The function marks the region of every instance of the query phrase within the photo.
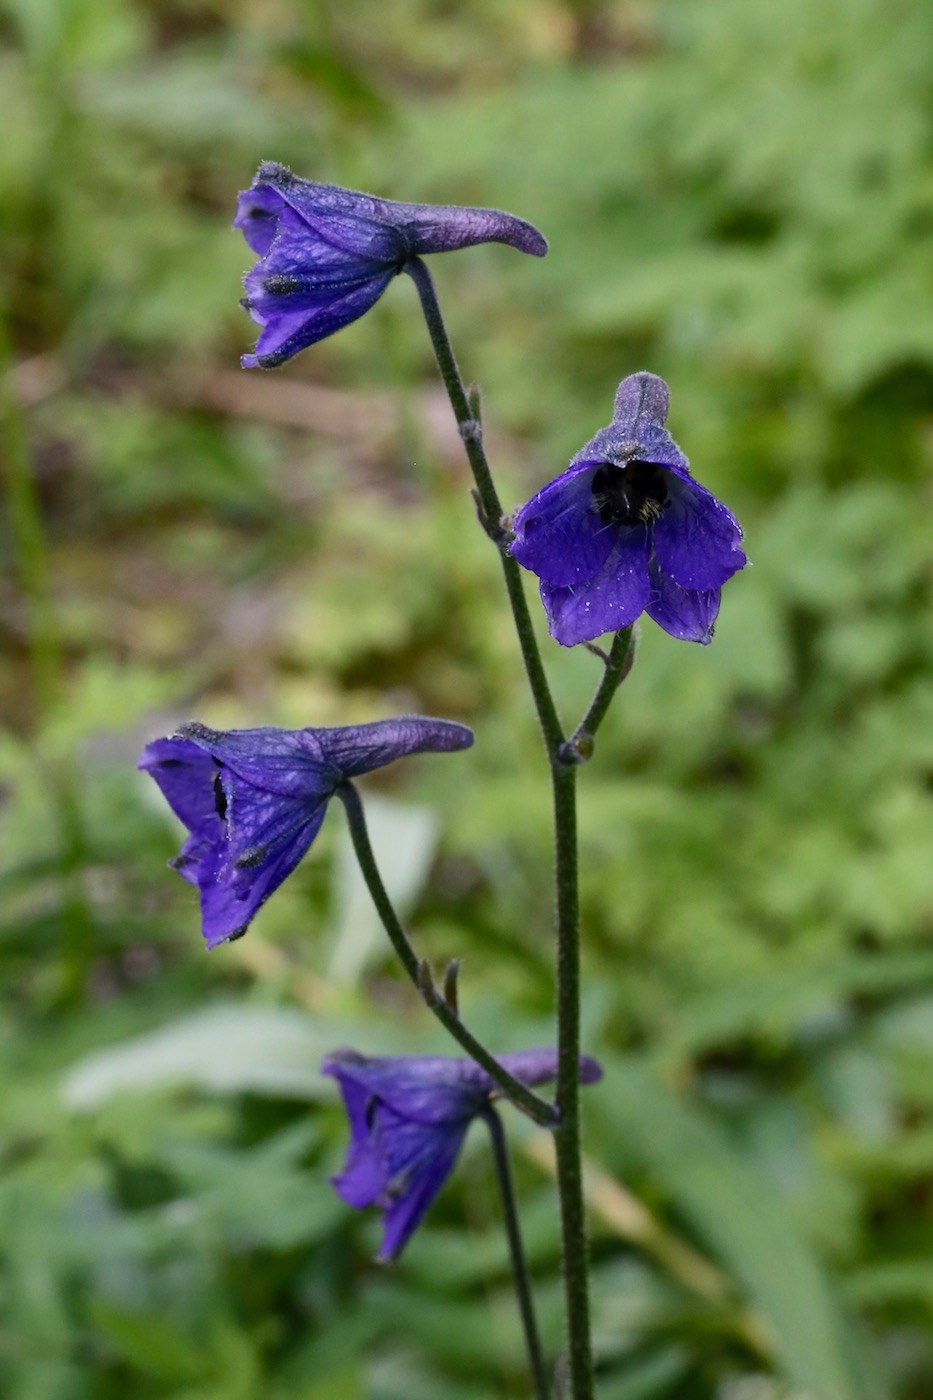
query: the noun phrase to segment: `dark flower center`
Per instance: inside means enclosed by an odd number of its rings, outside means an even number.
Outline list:
[[[629,527],[642,524],[650,527],[670,504],[665,471],[656,465],[639,461],[634,461],[623,467],[607,464],[599,466],[592,480],[593,505],[591,511],[598,514],[604,524]]]
[[[287,296],[302,290],[302,283],[299,278],[282,274],[273,274],[263,279],[263,286],[266,292],[274,296]]]
[[[222,766],[219,760],[212,756],[212,760],[217,768],[213,781],[213,794],[215,809],[219,818],[225,821],[227,812],[227,798],[223,787],[220,770]]]

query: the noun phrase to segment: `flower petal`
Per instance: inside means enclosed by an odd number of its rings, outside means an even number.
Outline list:
[[[389,218],[403,230],[413,253],[424,254],[455,250],[487,242],[500,242],[532,256],[543,257],[548,251],[547,239],[531,224],[511,214],[494,209],[436,205],[417,205],[380,201]]]
[[[276,162],[261,165],[255,183],[271,185],[305,219],[320,231],[326,226],[340,245],[355,253],[367,254],[367,236],[362,227],[369,224],[373,241],[368,248],[393,249],[392,257],[448,251],[493,241],[504,243],[537,257],[547,253],[547,241],[533,225],[513,215],[496,209],[396,202],[337,186],[301,179]]]
[[[285,730],[274,727],[221,731],[197,722],[191,722],[180,727],[178,735],[209,755],[215,766],[219,764],[255,788],[286,799],[297,799],[314,802],[315,798],[331,795],[342,776],[325,751],[322,739],[330,731],[317,729]]]
[[[349,1050],[340,1050],[329,1056],[322,1068],[324,1073],[335,1075],[346,1094],[346,1086],[352,1084],[373,1095],[399,1115],[425,1126],[449,1126],[469,1119],[483,1109],[489,1093],[488,1075],[470,1060],[450,1057],[366,1057]]]
[[[695,481],[690,483],[668,478],[670,503],[653,527],[653,545],[661,570],[683,588],[690,590],[711,590],[719,587],[746,564],[746,557],[740,546],[742,532],[733,514],[709,492]]]
[[[640,430],[647,426],[663,427],[668,415],[670,398],[668,386],[662,378],[647,371],[641,371],[628,376],[621,382],[617,390],[614,403],[614,422],[634,436],[638,436]]]
[[[218,771],[209,754],[186,737],[172,737],[157,740],[146,746],[137,766],[155,780],[176,816],[191,830],[208,839],[222,837],[226,827],[218,814],[213,785]]]
[[[500,1063],[516,1078],[527,1087],[535,1087],[556,1079],[558,1067],[557,1052],[551,1046],[504,1054],[499,1057]],[[597,1062],[589,1056],[581,1055],[579,1060],[580,1082],[584,1084],[596,1082],[602,1078],[603,1071]],[[496,1088],[490,1078],[486,1076],[490,1092]],[[483,1075],[486,1071],[478,1070]]]
[[[240,357],[243,368],[273,368],[305,349],[359,319],[379,300],[395,273],[393,269],[362,282],[343,286],[315,295],[296,295],[294,309],[288,305],[294,298],[286,296],[275,299],[276,305],[270,305],[271,298],[262,299],[260,306],[250,301],[246,305],[252,318],[262,329],[255,352]]]
[[[661,570],[657,560],[652,559],[650,571],[652,596],[646,608],[647,614],[660,626],[673,637],[706,645],[712,640],[715,621],[719,611],[721,592],[719,588],[708,590],[689,590],[683,588]]]
[[[320,731],[324,750],[328,760],[346,778],[351,778],[385,766],[405,756],[429,752],[453,752],[472,747],[475,734],[466,726],[452,721],[416,715],[405,715],[390,719]]]
[[[266,849],[254,865],[243,868],[231,864],[229,844],[223,851],[224,860],[219,869],[211,869],[205,861],[199,871],[203,932],[209,949],[241,936],[264,903],[295,869],[318,834],[326,812],[326,800],[318,808],[305,815],[301,823],[275,845]]]
[[[258,186],[240,193],[233,227],[240,230],[252,251],[263,257],[268,253],[277,232],[279,217],[286,206],[280,195],[274,190],[265,186]]]
[[[548,616],[551,635],[562,645],[569,646],[592,640],[611,631],[618,631],[634,622],[646,608],[651,591],[648,575],[649,545],[645,526],[617,529],[615,547],[599,573],[588,582],[561,588],[541,583],[541,597]]]
[[[422,1220],[453,1169],[469,1125],[468,1120],[459,1129],[448,1130],[433,1129],[431,1142],[425,1142],[423,1155],[403,1189],[384,1203],[384,1235],[378,1258],[387,1261],[396,1259]]]
[[[546,486],[517,513],[514,524],[516,537],[509,546],[511,555],[524,567],[553,587],[567,587],[593,578],[606,562],[617,540],[618,528],[604,523],[594,502],[592,484],[598,463],[586,461],[578,463]]]
[[[298,217],[298,236],[306,238],[310,249],[319,244],[328,245],[340,254],[345,263],[349,261],[392,265],[397,272],[409,251],[405,240],[393,220],[382,217],[380,207],[384,201],[340,187],[301,179],[283,166],[270,162],[261,166],[253,188],[272,188]]]

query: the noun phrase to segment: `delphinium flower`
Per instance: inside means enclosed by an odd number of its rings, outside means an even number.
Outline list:
[[[362,316],[378,299],[411,257],[492,242],[506,243],[525,253],[542,257],[547,250],[546,239],[530,224],[510,214],[491,209],[398,203],[331,185],[301,179],[275,161],[262,164],[251,188],[240,194],[235,224],[260,260],[245,278],[247,295],[243,304],[261,331],[255,353],[242,357],[244,368],[272,368]]]
[[[568,647],[629,626],[644,612],[674,637],[708,644],[719,609],[721,586],[748,562],[740,544],[743,532],[733,514],[691,476],[688,461],[665,427],[670,395],[665,380],[643,371],[625,378],[618,388],[612,424],[601,430],[572,460],[567,471],[543,488],[515,517],[511,553],[521,565],[537,575],[552,637]]]
[[[344,1168],[332,1181],[340,1196],[354,1209],[377,1205],[383,1212],[384,1235],[379,1255],[384,1261],[396,1258],[415,1231],[452,1170],[471,1122],[489,1108],[497,1091],[490,1075],[471,1060],[445,1057],[367,1057],[345,1048],[330,1055],[321,1069],[336,1078],[343,1095],[350,1124],[351,1139]],[[557,1071],[556,1051],[544,1048],[502,1055],[499,1062],[522,1083],[532,1088],[555,1078]],[[580,1056],[580,1082],[595,1083],[603,1072],[589,1056]]]
[[[328,802],[344,781],[382,767],[408,754],[457,751],[473,745],[472,730],[455,722],[418,716],[404,716],[355,726],[291,731],[275,728],[217,731],[198,723],[185,724],[175,735],[149,743],[138,766],[156,780],[170,806],[191,833],[172,866],[200,892],[204,936],[210,949],[242,935],[260,907],[297,866],[322,826]]]

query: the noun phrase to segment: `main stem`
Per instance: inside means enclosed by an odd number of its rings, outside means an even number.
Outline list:
[[[580,1008],[580,945],[575,787],[577,759],[565,749],[565,738],[545,674],[524,593],[519,567],[508,551],[509,533],[502,520],[502,509],[483,446],[482,427],[471,408],[428,269],[420,258],[413,258],[404,266],[416,285],[438,365],[464,444],[476,485],[476,496],[484,528],[498,548],[510,605],[551,768],[555,827],[558,953],[557,957],[558,1109],[561,1118],[555,1132],[563,1243],[563,1270],[567,1315],[569,1372],[572,1400],[594,1400],[594,1381],[589,1319],[588,1252],[582,1182],[579,1100]]]
[[[511,1257],[513,1277],[534,1385],[536,1400],[549,1400],[551,1389],[535,1313],[530,1275],[521,1237],[519,1218],[505,1134],[498,1113],[491,1105],[483,1114],[491,1135],[493,1154]]]
[[[594,1382],[590,1327],[588,1273],[588,1245],[583,1194],[579,1092],[580,1026],[580,944],[576,812],[576,767],[564,764],[556,755],[551,759],[555,828],[557,925],[557,980],[558,1067],[556,1097],[560,1121],[555,1133],[556,1161],[562,1221],[563,1261],[568,1333],[569,1362],[572,1400],[593,1400]]]
[[[467,1028],[453,1009],[436,991],[431,980],[425,977],[423,965],[415,953],[390,900],[377,865],[369,836],[362,802],[354,785],[347,780],[336,789],[346,811],[350,833],[359,866],[383,925],[406,972],[436,1017],[467,1052],[490,1076],[512,1102],[541,1126],[554,1127],[555,1112],[552,1106],[509,1073]]]

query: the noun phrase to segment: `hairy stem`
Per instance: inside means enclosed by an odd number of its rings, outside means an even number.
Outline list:
[[[514,1187],[505,1134],[501,1120],[495,1109],[491,1105],[483,1114],[491,1135],[494,1158],[511,1258],[513,1279],[519,1306],[533,1380],[536,1400],[549,1400],[551,1389],[535,1313],[530,1274],[522,1241]]]
[[[438,365],[464,444],[474,478],[481,523],[499,549],[509,600],[551,768],[555,822],[558,943],[557,966],[558,1074],[557,1102],[560,1119],[556,1132],[557,1174],[562,1219],[564,1280],[567,1314],[570,1392],[572,1400],[593,1400],[594,1386],[589,1317],[588,1250],[582,1183],[579,1101],[580,1001],[580,943],[575,795],[575,764],[581,760],[570,755],[543,667],[524,592],[519,567],[508,552],[509,533],[502,520],[502,510],[483,445],[481,423],[477,419],[478,400],[472,402],[464,386],[427,266],[415,257],[404,267],[416,284]],[[601,706],[594,723],[600,721],[612,694],[605,678],[596,698]],[[607,661],[607,677],[615,666],[616,647]],[[621,677],[622,656],[615,682]]]
[[[616,633],[609,654],[598,652],[604,659],[604,672],[594,697],[585,715],[570,738],[561,748],[560,757],[563,762],[574,764],[588,761],[593,752],[593,739],[609,708],[618,688],[628,675],[634,662],[635,646],[634,624]]]
[[[589,1311],[588,1244],[583,1193],[579,1091],[580,1027],[580,944],[576,810],[576,766],[564,764],[556,754],[552,763],[556,850],[557,939],[557,984],[558,1067],[556,1101],[561,1120],[555,1134],[557,1173],[562,1220],[563,1262],[569,1353],[568,1357],[572,1400],[593,1400],[594,1384]]]
[[[451,1006],[435,989],[427,965],[418,959],[390,900],[377,865],[370,840],[363,807],[359,794],[351,782],[345,781],[336,790],[346,810],[350,834],[359,866],[385,930],[409,977],[431,1011],[463,1048],[490,1076],[509,1100],[541,1126],[554,1127],[556,1116],[553,1106],[534,1093],[508,1072],[465,1026]]]
[[[422,259],[414,257],[404,266],[416,285],[437,362],[463,441],[476,486],[476,497],[482,524],[499,551],[507,591],[524,663],[546,747],[551,754],[564,739],[560,723],[544,670],[523,587],[520,568],[508,551],[509,534],[502,522],[502,508],[485,453],[481,423],[474,413],[461,376],[438,302],[431,274]]]

